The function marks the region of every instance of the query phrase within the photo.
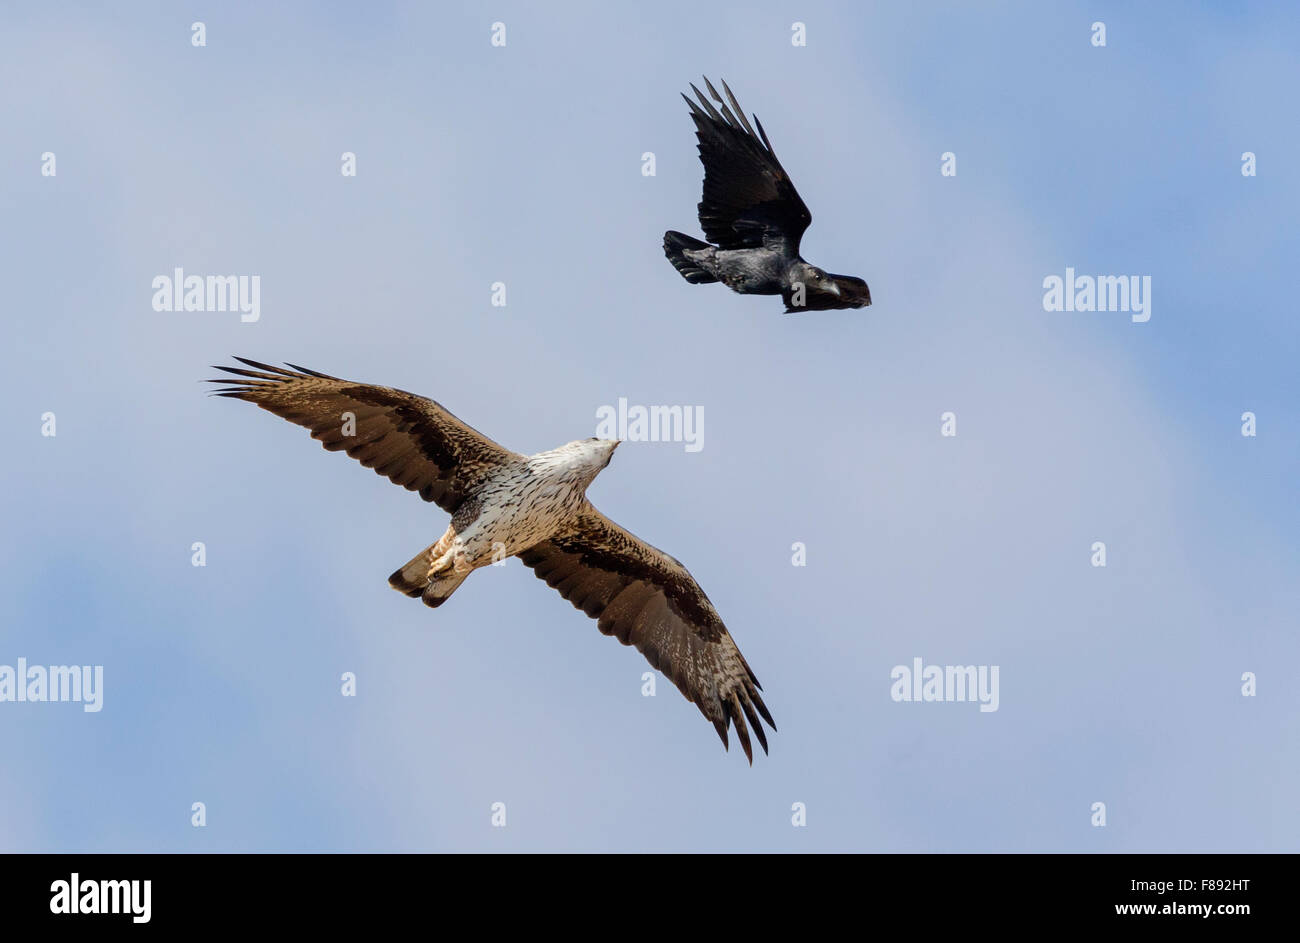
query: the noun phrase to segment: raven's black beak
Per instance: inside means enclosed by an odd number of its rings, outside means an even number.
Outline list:
[[[864,307],[872,304],[869,287],[863,279],[851,276],[832,275],[831,277],[840,291],[840,295],[845,307]]]

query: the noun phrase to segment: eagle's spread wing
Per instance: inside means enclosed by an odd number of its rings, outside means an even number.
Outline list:
[[[502,464],[523,459],[474,430],[432,400],[396,389],[342,380],[292,365],[289,370],[235,357],[254,370],[220,366],[216,368],[241,378],[208,381],[227,385],[216,394],[245,400],[299,425],[306,426],[328,451],[344,450],[365,465],[451,513],[490,472]]]
[[[587,503],[568,533],[551,538],[518,554],[521,560],[574,605],[598,621],[598,629],[636,647],[654,667],[662,671],[713,724],[726,747],[728,726],[734,722],[743,749],[752,764],[750,726],[765,751],[768,745],[760,717],[775,731],[775,725],[759,694],[761,687],[706,595],[679,561],[633,536]]]
[[[721,108],[720,112],[692,83],[699,105],[685,96],[697,128],[698,147],[705,172],[702,200],[699,205],[699,219],[708,241],[724,249],[756,248],[775,241],[783,241],[791,254],[797,254],[801,238],[811,221],[811,215],[773,151],[760,122],[755,115],[756,133],[724,80],[723,85],[730,103],[730,108],[706,77],[705,85]]]

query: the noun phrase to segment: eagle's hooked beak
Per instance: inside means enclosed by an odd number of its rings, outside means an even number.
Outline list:
[[[623,440],[611,440],[612,443],[607,454],[606,461],[602,467],[608,467],[614,453]]]

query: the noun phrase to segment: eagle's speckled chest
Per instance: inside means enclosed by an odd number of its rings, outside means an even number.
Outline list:
[[[497,557],[513,555],[548,538],[570,520],[584,502],[585,489],[589,481],[578,468],[533,460],[500,468],[453,516],[452,527],[461,540],[464,551],[473,565],[489,562],[495,551]]]

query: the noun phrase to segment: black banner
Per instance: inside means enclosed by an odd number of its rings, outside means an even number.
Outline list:
[[[822,862],[793,861],[793,856],[748,856],[712,861],[706,856],[623,856],[615,865],[588,855],[548,861],[540,873],[534,856],[340,855],[13,855],[6,857],[0,902],[7,927],[71,928],[94,931],[107,926],[130,931],[278,927],[337,929],[347,926],[372,927],[439,910],[507,917],[519,906],[564,907],[584,919],[602,911],[633,914],[646,910],[657,920],[668,898],[690,890],[706,899],[748,897],[761,887],[771,908],[815,908],[820,918],[843,913],[859,924],[920,920],[925,929],[1065,926],[1164,929],[1177,933],[1202,926],[1229,933],[1286,913],[1279,900],[1295,866],[1288,857],[1232,855],[1026,856],[963,855],[829,856]],[[651,902],[641,893],[658,886]],[[735,911],[728,903],[717,919]]]

